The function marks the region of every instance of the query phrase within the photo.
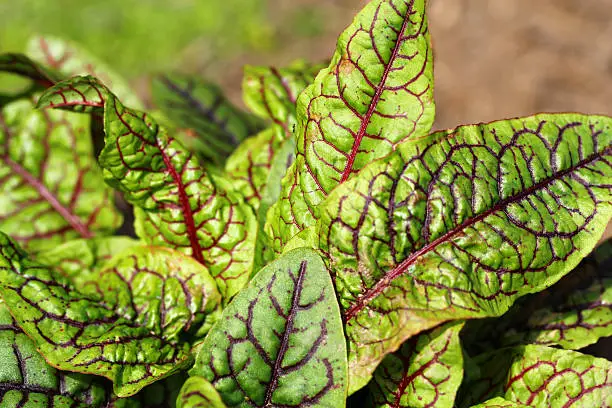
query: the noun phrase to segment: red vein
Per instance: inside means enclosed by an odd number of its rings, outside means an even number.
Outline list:
[[[384,70],[382,77],[369,106],[368,110],[362,120],[361,125],[357,134],[345,167],[342,174],[340,183],[344,183],[348,179],[352,172],[354,163],[362,140],[370,123],[372,115],[373,115],[384,90],[384,86],[391,71],[393,64],[399,53],[400,48],[402,44],[402,38],[409,24],[410,7],[405,17],[390,59]]]
[[[35,189],[71,226],[75,230],[84,238],[92,238],[93,235],[82,221],[59,201],[57,197],[47,189],[45,185],[17,163],[6,156],[2,158],[9,167]]]
[[[180,204],[182,208],[188,235],[193,254],[192,255],[196,260],[204,265],[204,261],[201,247],[197,235],[197,229],[194,221],[193,214],[186,191],[180,176],[167,155],[164,150],[160,147],[160,151],[162,155],[164,163],[175,182],[177,186]]]
[[[579,162],[574,166],[562,171],[535,184],[515,196],[502,200],[488,210],[473,218],[471,218],[425,246],[410,255],[403,261],[385,274],[385,276],[365,292],[361,297],[357,298],[354,304],[346,310],[345,317],[347,322],[353,318],[371,301],[383,292],[395,279],[408,271],[409,267],[416,263],[418,259],[433,250],[438,246],[452,239],[456,235],[492,214],[501,210],[510,204],[521,200],[539,190],[543,188],[547,185],[586,165],[602,157],[603,155],[612,154],[612,147],[609,147],[601,152],[598,152]]]

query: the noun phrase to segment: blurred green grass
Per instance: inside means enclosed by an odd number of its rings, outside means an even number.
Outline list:
[[[24,50],[28,39],[34,34],[49,34],[75,41],[114,67],[117,71],[130,78],[157,71],[171,69],[183,69],[182,65],[196,62],[200,65],[208,59],[229,58],[242,52],[269,51],[275,48],[275,28],[266,20],[266,0],[90,0],[86,1],[78,0],[0,0],[0,52],[20,52]]]

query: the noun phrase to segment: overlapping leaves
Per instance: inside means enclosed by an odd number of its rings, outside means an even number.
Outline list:
[[[210,269],[223,295],[228,298],[238,292],[247,281],[252,267],[252,253],[254,245],[256,224],[252,209],[233,193],[230,185],[219,176],[213,181],[199,165],[193,153],[188,151],[162,127],[146,114],[125,107],[107,88],[91,77],[77,77],[48,90],[40,99],[39,105],[89,111],[98,111],[104,108],[105,146],[99,158],[107,182],[122,191],[127,201],[135,206],[135,226],[137,234],[148,243],[172,247],[190,255]]]
[[[504,313],[519,296],[544,289],[567,273],[590,251],[608,223],[612,212],[612,118],[568,114],[564,115],[545,115],[459,128],[400,146],[396,152],[364,169],[359,176],[337,188],[326,201],[319,229],[320,247],[329,257],[335,276],[336,288],[344,310],[354,385],[359,387],[386,352],[399,346],[406,338],[446,320],[474,317],[496,316]]]
[[[189,363],[191,343],[203,334],[200,327],[210,327],[206,320],[215,319],[221,298],[214,281],[205,268],[194,260],[169,249],[148,247],[136,247],[116,258],[88,282],[75,285],[49,268],[28,259],[22,251],[4,235],[0,235],[0,293],[6,304],[25,333],[34,340],[39,350],[52,365],[62,370],[100,375],[112,379],[117,396],[130,396],[148,384],[167,376]],[[93,287],[98,290],[80,291],[78,286]]]
[[[283,192],[281,200],[274,208],[269,221],[269,232],[276,238],[277,246],[281,246],[302,229],[314,224],[317,218],[317,207],[336,186],[345,181],[371,161],[384,156],[396,148],[398,144],[412,137],[425,135],[431,128],[434,118],[432,58],[424,0],[377,0],[369,3],[356,17],[354,21],[339,38],[336,52],[328,68],[322,70],[314,81],[299,98],[297,106],[297,153],[296,162],[283,181]]]
[[[346,394],[346,351],[341,319],[331,280],[322,259],[312,250],[300,249],[290,252],[269,265],[256,275],[252,282],[229,305],[204,341],[191,375],[202,377],[213,385],[228,407],[308,406],[317,407],[344,407]],[[184,396],[191,391],[187,385],[182,392]]]

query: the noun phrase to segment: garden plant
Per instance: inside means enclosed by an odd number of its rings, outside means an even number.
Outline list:
[[[28,78],[32,84],[18,92],[0,94],[0,407],[411,407],[612,407],[612,363],[589,347],[612,333],[612,243],[600,241],[612,216],[612,117],[573,113],[543,114],[431,132],[435,116],[433,60],[424,0],[372,0],[341,35],[329,65],[313,65],[300,61],[284,68],[246,66],[243,87],[248,113],[232,105],[217,87],[195,76],[164,74],[152,80],[151,101],[142,102],[122,78],[71,43],[48,37],[33,37],[26,54],[1,54],[0,70]]]

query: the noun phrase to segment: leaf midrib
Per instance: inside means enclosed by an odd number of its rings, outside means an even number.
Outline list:
[[[402,262],[390,270],[373,286],[367,290],[356,301],[352,306],[347,309],[344,315],[347,322],[354,318],[364,307],[384,291],[398,277],[406,273],[409,267],[416,263],[418,259],[433,250],[441,244],[448,242],[455,236],[464,230],[481,221],[490,215],[499,211],[511,204],[521,200],[550,184],[583,167],[601,158],[605,155],[612,154],[612,147],[608,147],[599,152],[593,154],[579,162],[575,165],[550,176],[519,193],[500,201],[488,210],[466,221],[410,255]]]

